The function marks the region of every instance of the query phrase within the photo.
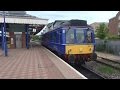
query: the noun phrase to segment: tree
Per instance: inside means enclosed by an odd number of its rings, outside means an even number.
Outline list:
[[[99,27],[97,27],[96,32],[96,37],[100,38],[101,39],[105,39],[108,33],[108,28],[105,23],[101,23]]]
[[[35,35],[32,37],[33,41],[39,41],[40,39],[41,38],[37,35]]]

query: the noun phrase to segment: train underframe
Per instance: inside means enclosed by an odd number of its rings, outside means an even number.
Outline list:
[[[63,59],[65,59],[63,60],[70,64],[75,65],[81,65],[86,63],[84,62],[87,62],[92,61],[97,59],[97,54],[93,52],[94,53],[88,54],[61,54],[54,50],[51,50],[53,49],[46,47],[48,46],[42,45],[44,46],[56,54]]]
[[[63,55],[63,57],[66,61],[67,62],[71,64],[77,64],[78,65],[85,64],[85,62],[87,62],[92,61],[97,59],[97,54],[95,53],[91,53],[93,54],[72,54],[68,55],[68,54]]]

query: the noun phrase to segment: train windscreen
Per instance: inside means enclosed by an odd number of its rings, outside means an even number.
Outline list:
[[[83,43],[85,39],[84,33],[84,29],[76,28],[77,29],[72,29],[66,30],[66,43],[69,44],[79,43]]]
[[[79,28],[74,28],[76,29],[72,29],[66,30],[66,44],[70,44],[79,43],[77,44],[84,43],[93,43],[92,37],[92,33],[93,34],[91,30],[87,29]]]
[[[66,30],[66,43],[69,44],[74,44],[74,30],[72,29],[68,29],[70,30]]]
[[[82,29],[83,30],[77,29],[76,30],[76,39],[77,43],[83,43],[85,39],[84,34],[84,30]]]

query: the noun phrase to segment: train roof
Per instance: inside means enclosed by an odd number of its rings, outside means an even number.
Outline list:
[[[54,22],[50,23],[47,25],[48,29],[50,29],[50,30],[53,29],[61,27],[72,26],[77,26],[84,27],[88,26],[87,23],[87,21],[85,20],[71,19],[73,20],[55,20]],[[51,27],[52,27],[53,28],[51,28]]]
[[[65,26],[87,26],[87,21],[83,20],[70,20],[64,23],[62,24]]]

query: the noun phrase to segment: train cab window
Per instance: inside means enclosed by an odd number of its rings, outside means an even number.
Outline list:
[[[74,42],[74,30],[72,29],[68,29],[70,30],[66,30],[66,43],[69,44],[73,44]]]
[[[76,29],[76,35],[77,43],[83,43],[85,38],[84,35],[84,30]]]
[[[87,43],[92,43],[92,32],[91,31],[87,31],[87,38],[86,36]]]

